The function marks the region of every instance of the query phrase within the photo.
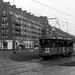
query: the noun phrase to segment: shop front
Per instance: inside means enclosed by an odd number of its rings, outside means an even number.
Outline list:
[[[26,49],[30,49],[34,48],[34,42],[32,41],[25,41],[13,40],[0,40],[0,49],[1,49],[5,50],[3,49],[7,50],[6,49],[10,50],[15,49],[19,49],[19,47],[24,50]]]
[[[0,49],[12,49],[12,45],[13,46],[12,40],[0,40]]]

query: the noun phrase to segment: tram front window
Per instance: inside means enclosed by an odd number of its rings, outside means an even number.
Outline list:
[[[43,47],[50,47],[51,45],[51,40],[47,39],[41,39],[40,42],[40,46]]]

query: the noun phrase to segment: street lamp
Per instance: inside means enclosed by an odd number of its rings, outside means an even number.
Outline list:
[[[16,54],[16,52],[15,52],[15,46],[16,44],[15,43],[17,43],[15,42],[15,22],[13,24],[14,25],[14,38],[13,38],[13,54]],[[14,5],[14,0],[13,0],[13,5]],[[14,13],[13,13],[13,17],[14,17]],[[15,21],[15,18],[14,21]],[[13,12],[14,12],[14,11]]]
[[[67,26],[67,34],[68,32],[68,22],[66,22]]]
[[[71,33],[74,32],[75,32],[75,30],[70,30],[70,34],[74,35]]]
[[[67,27],[67,34],[68,32],[68,22],[63,22],[66,23]],[[63,25],[62,24],[62,26],[63,26]]]

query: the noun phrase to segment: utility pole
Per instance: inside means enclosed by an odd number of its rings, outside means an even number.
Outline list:
[[[14,24],[14,33],[13,34],[14,34],[14,38],[13,38],[13,54],[16,54],[16,52],[15,52],[15,45],[17,45],[15,44],[16,42],[15,42],[15,18],[14,18],[14,23],[13,23]],[[14,5],[14,0],[13,0],[13,5]],[[14,17],[14,13],[13,13],[13,17]],[[14,11],[13,12],[14,12]]]
[[[64,22],[64,21],[62,22],[66,23],[67,27],[67,34],[68,32],[68,22]]]
[[[67,34],[68,32],[68,22],[66,22],[67,26]]]
[[[15,3],[14,2],[16,1],[13,0],[13,6]]]

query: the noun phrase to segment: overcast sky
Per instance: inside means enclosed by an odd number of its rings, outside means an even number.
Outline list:
[[[75,35],[75,0],[3,0],[5,2],[10,2],[11,5],[15,4],[17,8],[22,8],[22,10],[27,10],[27,11],[32,13],[33,14],[37,16],[47,16],[49,18],[58,18],[59,24],[60,22],[60,27],[62,30],[67,32],[67,28],[68,30],[68,33]],[[49,24],[52,24],[50,25],[55,26],[56,22],[58,20],[49,20]],[[59,25],[56,25],[56,27],[60,28],[59,27]],[[14,3],[12,2],[14,1]],[[67,27],[68,25],[68,28]]]

